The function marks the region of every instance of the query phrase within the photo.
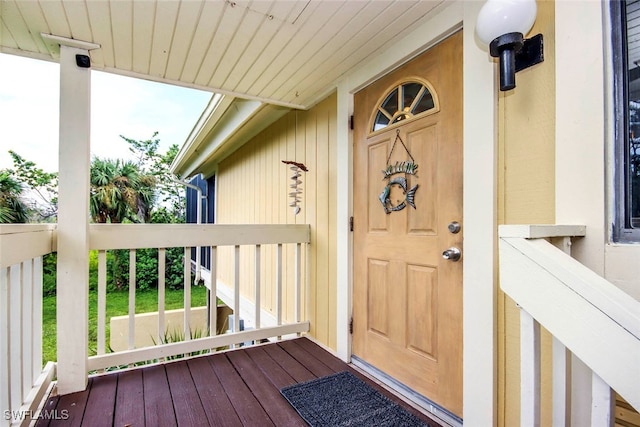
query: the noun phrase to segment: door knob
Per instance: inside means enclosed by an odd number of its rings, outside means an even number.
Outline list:
[[[461,252],[459,248],[455,247],[451,247],[447,249],[442,253],[442,257],[446,260],[455,261],[453,262],[458,261],[461,257]]]

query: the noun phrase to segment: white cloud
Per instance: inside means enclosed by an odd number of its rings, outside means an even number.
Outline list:
[[[138,140],[148,140],[157,130],[162,152],[172,144],[182,145],[211,97],[211,93],[95,71],[92,73],[91,150],[92,156],[116,158],[126,158],[130,156],[127,144],[119,135]],[[0,168],[10,167],[12,163],[7,152],[10,148],[47,171],[58,171],[58,140],[59,68],[57,64],[9,55],[0,54],[0,134]]]

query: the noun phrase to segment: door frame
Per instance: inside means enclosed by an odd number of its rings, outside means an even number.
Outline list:
[[[433,11],[431,19],[342,80],[337,89],[337,116],[336,183],[337,210],[335,220],[337,225],[336,278],[337,287],[336,330],[336,353],[342,360],[351,361],[351,339],[348,327],[352,311],[353,259],[352,235],[349,230],[349,219],[353,211],[353,133],[350,129],[349,119],[353,113],[353,94],[378,78],[425,51],[458,30],[463,30],[463,172],[463,212],[465,260],[463,270],[463,420],[470,425],[497,426],[497,277],[494,267],[497,260],[497,126],[497,90],[494,62],[475,38],[475,22],[483,2],[445,1]]]

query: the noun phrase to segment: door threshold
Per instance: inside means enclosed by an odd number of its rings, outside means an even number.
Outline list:
[[[403,384],[371,365],[356,356],[351,355],[351,364],[356,368],[377,382],[381,385],[394,392],[419,410],[432,417],[435,421],[440,423],[445,427],[463,427],[463,420],[454,414]]]

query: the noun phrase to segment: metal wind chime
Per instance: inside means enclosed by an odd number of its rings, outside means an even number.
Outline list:
[[[289,193],[289,197],[293,200],[289,204],[290,207],[292,207],[295,215],[299,214],[301,210],[299,204],[302,200],[298,197],[302,194],[302,189],[298,186],[303,183],[300,179],[302,175],[302,171],[306,172],[308,171],[307,167],[303,164],[298,162],[281,160],[284,163],[290,165],[290,170],[293,172],[290,178],[292,181],[289,186],[291,190]]]

